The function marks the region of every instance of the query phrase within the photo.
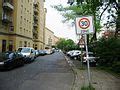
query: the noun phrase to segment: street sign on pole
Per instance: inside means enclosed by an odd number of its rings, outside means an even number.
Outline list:
[[[76,21],[76,26],[75,24],[76,28],[76,34],[90,34],[94,33],[93,21],[93,17],[91,16],[83,16],[81,17],[77,17],[75,23]]]
[[[80,47],[80,48],[84,48],[85,43],[85,39],[83,35],[81,35],[81,38],[80,38],[78,43]]]
[[[93,18],[92,16],[84,16],[80,17],[77,17],[75,22],[76,26],[75,24],[76,28],[76,34],[79,35],[84,35],[85,37],[85,45],[86,51],[86,55],[87,59],[86,57],[87,62],[88,72],[88,76],[89,86],[91,84],[91,80],[90,67],[89,61],[88,57],[89,57],[88,51],[87,40],[87,34],[93,34],[94,32]]]

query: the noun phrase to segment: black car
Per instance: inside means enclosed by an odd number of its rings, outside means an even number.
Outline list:
[[[24,59],[23,55],[17,52],[13,52],[7,51],[9,52],[0,53],[0,68],[1,70],[6,69],[12,69],[12,68],[24,65]]]

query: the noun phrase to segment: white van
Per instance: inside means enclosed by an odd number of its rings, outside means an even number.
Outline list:
[[[30,47],[19,47],[18,49],[18,53],[19,51],[25,58],[25,62],[29,62],[34,60],[35,58],[35,52],[34,48]]]

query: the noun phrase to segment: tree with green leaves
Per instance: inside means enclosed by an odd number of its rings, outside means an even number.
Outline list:
[[[108,13],[109,13],[107,17],[108,19],[106,23],[104,25],[108,26],[106,27],[108,28],[112,26],[115,27],[116,26],[115,34],[115,38],[117,36],[119,31],[120,31],[120,1],[118,0],[105,0],[107,1],[103,0],[85,0],[87,2],[92,1],[93,6],[92,7],[94,12],[96,7],[97,11],[99,10],[103,10],[101,11],[100,12],[99,19],[101,20],[102,17],[106,10]],[[83,3],[84,0],[78,0],[77,0],[77,4],[82,3]]]
[[[91,41],[97,40],[96,39],[96,32],[100,30],[100,22],[98,18],[98,12],[96,12],[97,10],[98,2],[97,4],[98,0],[85,0],[88,2],[84,3],[79,0],[77,0],[77,4],[69,5],[71,6],[63,7],[62,5],[54,6],[54,8],[55,8],[59,11],[61,12],[65,19],[64,22],[73,20],[73,25],[74,23],[75,18],[79,16],[83,16],[92,15],[94,18],[95,34],[93,36]]]
[[[74,42],[74,41],[70,39],[66,40],[62,38],[57,42],[57,48],[62,49],[64,51],[68,51],[74,49],[78,48],[77,47]]]
[[[93,48],[94,53],[95,52],[97,57],[100,57],[97,63],[98,63],[98,66],[101,66],[106,68],[107,69],[113,70],[112,71],[120,74],[120,38],[110,37],[109,38],[105,39],[107,38],[102,38],[98,41],[96,43],[94,47]]]
[[[76,3],[74,2],[75,0],[69,0],[69,2],[68,2],[70,5],[66,7],[64,7],[61,5],[54,6],[54,8],[61,12],[64,18],[65,18],[63,22],[69,21],[73,20],[73,25],[74,23],[74,21],[75,17],[80,16],[92,15],[94,18],[94,22],[95,32],[91,39],[91,42],[96,40],[97,39],[96,32],[100,31],[101,26],[100,23],[102,17],[106,10],[107,10],[109,14],[107,23],[105,24],[109,27],[113,25],[116,25],[116,31],[115,33],[118,33],[120,25],[119,19],[120,17],[119,3],[117,2],[115,1],[117,0],[108,0],[108,2],[103,2],[103,0],[76,0]],[[113,7],[116,11],[116,15],[115,12],[113,12]],[[112,19],[108,19],[111,17],[112,17]],[[114,34],[116,35],[118,34]]]

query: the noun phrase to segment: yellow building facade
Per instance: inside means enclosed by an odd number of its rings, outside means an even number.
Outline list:
[[[7,50],[12,51],[17,50],[18,47],[37,47],[37,49],[43,49],[44,45],[43,34],[45,25],[44,22],[45,22],[44,15],[44,1],[42,0],[9,0],[0,0],[0,52],[9,51]],[[38,5],[38,8],[36,9],[35,8],[34,6],[35,4],[36,1]],[[37,10],[37,14],[35,14],[35,9],[36,11]],[[35,21],[37,21],[36,25],[35,27]],[[37,28],[35,31],[36,26]],[[35,33],[36,31],[37,35]],[[38,38],[35,38],[36,37]]]
[[[56,43],[61,39],[59,37],[55,36],[53,31],[52,31],[48,28],[46,26],[45,31],[45,48],[47,48],[51,49],[53,47],[51,46],[56,46]]]
[[[33,47],[36,49],[44,49],[44,35],[45,21],[45,16],[44,5],[44,1],[42,0],[34,0],[34,19],[33,34],[33,39],[34,43]]]
[[[55,47],[56,45],[56,44],[60,39],[60,38],[54,35],[53,44]]]
[[[45,48],[52,48],[54,37],[54,32],[49,29],[46,27],[45,30]]]
[[[12,0],[0,0],[0,52],[8,51],[6,50],[12,51],[14,47],[15,33],[13,25],[14,21],[13,19],[14,13],[14,4],[13,6],[14,1]]]
[[[33,39],[32,41],[33,35],[33,31],[32,33],[33,27],[33,0],[14,0],[14,30],[16,35],[14,36],[16,37],[15,42],[15,49],[17,49],[19,47],[28,47],[26,46],[30,47],[33,47]]]

